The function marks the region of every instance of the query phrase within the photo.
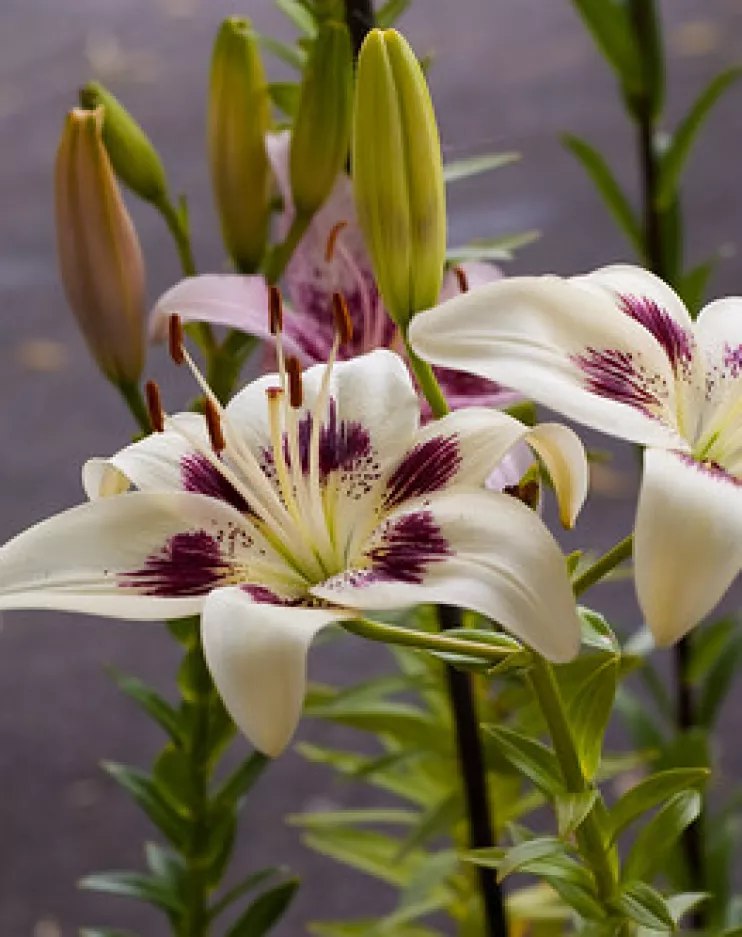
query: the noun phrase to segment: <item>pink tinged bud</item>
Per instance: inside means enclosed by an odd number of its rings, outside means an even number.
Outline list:
[[[124,204],[102,138],[103,110],[91,111],[76,109],[68,114],[57,154],[55,172],[55,206],[57,247],[61,277],[68,301],[93,356],[104,375],[113,383],[120,386],[139,382],[144,363],[145,283],[144,262],[135,229]]]

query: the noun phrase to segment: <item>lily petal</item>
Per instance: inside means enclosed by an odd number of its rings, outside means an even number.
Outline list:
[[[349,612],[336,609],[317,609],[256,603],[239,587],[215,590],[205,601],[202,619],[202,636],[205,658],[217,688],[234,721],[256,748],[273,757],[279,755],[291,740],[300,719],[306,688],[306,659],[310,644],[317,633],[331,622],[349,618]]]
[[[192,493],[130,493],[113,498],[103,498],[65,511],[22,532],[0,550],[0,608],[50,608],[134,619],[174,618],[199,613],[206,594],[234,574],[235,563],[254,562],[268,573],[274,568],[283,573],[283,564],[243,516],[223,502]]]
[[[409,335],[414,350],[434,364],[462,370],[495,380],[578,421],[621,438],[652,445],[685,447],[677,426],[675,376],[664,350],[649,330],[622,311],[605,290],[550,276],[506,279],[469,292],[413,318]]]
[[[476,611],[494,620],[553,661],[567,661],[579,652],[580,626],[563,553],[538,516],[515,498],[492,492],[464,492],[456,490],[418,501],[386,519],[371,537],[362,562],[357,567],[310,590],[314,596],[352,608],[374,610],[401,608],[420,603],[446,603]]]
[[[432,494],[455,485],[475,486],[484,485],[493,469],[523,440],[543,461],[555,486],[562,520],[565,526],[572,526],[587,494],[588,474],[586,452],[577,434],[566,426],[549,423],[530,428],[506,414],[496,410],[470,407],[450,414],[422,428],[415,437],[409,450],[388,474],[384,482],[383,504],[387,510],[400,505],[406,500]]]
[[[638,507],[634,550],[636,587],[640,604],[656,643],[661,646],[673,644],[689,631],[716,606],[742,567],[742,483],[721,469],[695,461],[683,454],[658,450],[646,450],[644,458],[644,474]]]

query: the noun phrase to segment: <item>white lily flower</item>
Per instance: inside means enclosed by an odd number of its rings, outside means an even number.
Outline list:
[[[572,522],[586,494],[586,456],[577,435],[565,427],[546,424],[532,430],[500,412],[482,408],[459,411],[433,424],[421,427],[419,402],[402,358],[384,349],[336,364],[337,340],[329,363],[301,372],[292,358],[284,365],[279,342],[280,373],[258,378],[218,412],[213,396],[208,419],[191,412],[164,419],[164,430],[123,449],[109,460],[93,460],[85,466],[84,481],[91,502],[64,512],[20,534],[0,551],[0,608],[58,608],[135,619],[202,615],[203,651],[217,687],[237,724],[260,750],[275,756],[288,744],[300,717],[305,690],[307,649],[316,633],[329,623],[358,618],[364,610],[396,609],[424,602],[446,602],[486,614],[552,660],[568,660],[579,650],[580,629],[563,555],[539,517],[516,499],[482,487],[492,468],[519,440],[526,440],[551,473],[565,519]],[[182,350],[208,397],[209,391],[187,354]],[[138,491],[120,493],[131,484]]]
[[[638,267],[618,265],[567,280],[551,276],[512,279],[469,292],[416,317],[409,332],[413,349],[429,361],[502,382],[570,418],[608,434],[647,446],[636,522],[634,551],[636,588],[643,613],[658,645],[670,645],[682,637],[715,607],[742,568],[742,298],[731,298],[709,303],[694,323],[676,293],[658,278]]]

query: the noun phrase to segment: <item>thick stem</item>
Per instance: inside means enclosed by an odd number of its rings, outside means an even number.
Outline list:
[[[406,349],[409,362],[419,386],[429,405],[433,416],[439,418],[449,413],[448,403],[440,387],[430,364],[417,356],[405,338]]]
[[[486,768],[476,709],[476,705],[471,677],[447,665],[446,676],[455,724],[457,749],[460,763],[469,825],[469,844],[472,849],[488,848],[496,844],[491,805],[487,785]],[[477,871],[485,921],[485,933],[491,937],[507,937],[508,927],[501,887],[490,870],[480,867]],[[438,617],[441,630],[445,631],[461,627],[461,613],[459,609],[448,606],[438,606]]]
[[[367,34],[375,26],[375,18],[372,0],[345,0],[345,18],[351,40],[354,60],[357,60],[360,49]]]
[[[191,827],[187,843],[183,851],[188,882],[187,895],[187,911],[183,921],[182,937],[209,937],[209,887],[205,872],[205,857],[208,851],[209,825],[209,772],[208,765],[210,700],[212,685],[202,652],[198,632],[196,628],[196,645],[187,652],[193,656],[192,682],[193,694],[186,704],[191,708],[190,731],[186,745],[191,795]]]
[[[548,728],[565,783],[570,793],[581,793],[591,788],[590,782],[585,778],[566,714],[560,690],[550,664],[538,654],[533,653],[529,678]],[[604,836],[596,815],[596,808],[592,809],[577,831],[576,836],[582,855],[593,872],[598,893],[603,900],[610,898],[614,891],[617,883],[615,864],[604,842]]]
[[[592,586],[598,583],[611,571],[631,556],[633,548],[633,534],[623,539],[574,580],[573,585],[574,596],[578,597]]]

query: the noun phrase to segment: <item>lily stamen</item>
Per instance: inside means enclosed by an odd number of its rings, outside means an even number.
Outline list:
[[[204,414],[209,435],[214,452],[218,455],[226,448],[226,443],[222,428],[219,414],[215,406],[210,399],[205,399]]]
[[[180,316],[174,313],[169,317],[168,324],[168,343],[170,356],[174,363],[179,366],[184,363],[184,351],[183,328]]]
[[[457,265],[452,268],[453,272],[456,277],[460,293],[467,293],[469,290],[469,284],[467,275],[463,268],[459,265]]]
[[[154,431],[160,433],[164,431],[164,413],[162,405],[161,396],[158,384],[153,380],[148,380],[145,385],[145,396],[150,422]]]
[[[303,394],[302,371],[300,360],[295,356],[291,356],[286,361],[286,368],[288,377],[289,399],[292,408],[297,409],[301,407],[303,402]]]

